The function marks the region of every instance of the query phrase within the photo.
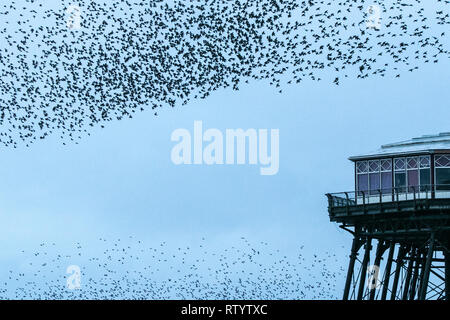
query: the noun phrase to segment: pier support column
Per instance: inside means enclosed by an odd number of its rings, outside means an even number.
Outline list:
[[[445,258],[445,300],[449,301],[450,299],[450,252],[448,251],[449,245],[450,243],[447,243],[447,248],[444,252]]]
[[[381,240],[378,241],[378,242],[374,264],[379,269],[381,262],[382,257],[384,253],[387,248],[385,241]],[[369,299],[371,300],[374,300],[376,291],[376,286],[370,289]],[[378,281],[378,279],[375,280]]]
[[[420,267],[422,255],[422,253],[418,251],[416,253],[414,270],[413,273],[413,277],[410,288],[409,296],[409,300],[414,300],[416,293],[417,282],[419,277]]]
[[[402,300],[407,300],[410,287],[410,285],[412,274],[414,261],[416,249],[415,247],[412,247],[410,252],[408,266],[407,268],[405,281],[403,291]]]
[[[383,283],[383,287],[381,296],[381,300],[386,300],[388,288],[389,288],[389,284],[391,271],[393,258],[394,253],[395,249],[395,243],[391,242],[389,247],[389,251],[388,258],[386,264],[385,271],[385,275]]]
[[[400,245],[400,246],[396,261],[396,268],[393,285],[391,293],[391,300],[396,300],[397,296],[396,297],[398,285],[400,277],[401,269],[403,264],[403,260],[405,255],[407,251],[407,249],[404,245]]]
[[[423,276],[421,280],[421,283],[419,291],[419,295],[418,299],[423,300],[427,299],[426,298],[427,291],[432,261],[434,249],[435,236],[434,232],[432,232],[430,237],[428,250],[427,257],[425,262]]]
[[[362,245],[362,241],[359,237],[355,235],[353,241],[351,250],[350,259],[347,275],[344,291],[343,300],[348,300],[348,298],[352,281],[352,280],[356,258],[358,254],[358,252]]]
[[[365,248],[365,252],[362,264],[360,278],[358,293],[357,300],[362,300],[364,291],[364,288],[366,284],[365,278],[366,279],[367,268],[370,257],[371,245],[371,237],[368,237],[366,241]]]

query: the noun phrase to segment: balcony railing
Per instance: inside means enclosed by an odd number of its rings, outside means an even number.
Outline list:
[[[385,203],[411,200],[434,199],[450,199],[450,185],[424,185],[420,186],[397,187],[386,189],[381,189],[366,191],[355,191],[345,192],[326,194],[329,202],[329,209],[343,207],[348,207],[362,205]]]

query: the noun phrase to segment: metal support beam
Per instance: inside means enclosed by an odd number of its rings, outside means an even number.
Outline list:
[[[401,269],[403,265],[403,260],[405,255],[407,251],[406,247],[404,245],[400,245],[396,261],[396,269],[391,294],[391,300],[396,300],[397,296],[397,289],[400,277]]]
[[[368,237],[366,241],[365,248],[365,252],[361,268],[359,287],[358,293],[357,300],[362,300],[364,291],[364,288],[366,284],[365,282],[367,270],[368,263],[370,258],[371,244],[371,237]]]
[[[417,250],[416,255],[415,264],[413,273],[413,277],[410,288],[409,296],[409,300],[414,300],[416,293],[417,282],[419,277],[420,268],[421,260],[422,253],[418,251]]]
[[[402,300],[407,300],[408,296],[409,288],[410,285],[413,268],[414,258],[416,250],[416,249],[417,248],[413,247],[410,252],[410,258],[408,264],[407,270],[406,272],[406,276],[404,284]]]
[[[387,248],[385,243],[383,240],[379,240],[378,242],[375,259],[374,261],[374,265],[379,268],[380,266],[381,260],[385,250]],[[376,287],[377,283],[376,282],[372,288],[371,286],[369,297],[370,300],[374,300],[376,291]],[[375,279],[375,281],[378,281],[378,279]]]
[[[447,301],[450,300],[450,252],[447,250],[444,251],[445,259],[445,298]]]
[[[423,276],[421,280],[421,283],[419,291],[419,295],[418,299],[423,300],[427,299],[426,298],[427,291],[430,272],[433,254],[434,248],[435,236],[434,232],[432,232],[430,237],[428,250],[427,257],[425,262]]]
[[[348,269],[346,281],[345,285],[344,290],[343,300],[348,300],[349,293],[353,275],[356,258],[358,254],[358,252],[362,244],[362,242],[359,237],[355,235],[354,239],[353,240],[351,252],[350,256],[350,260]]]
[[[388,258],[386,264],[385,271],[385,275],[383,283],[383,287],[381,296],[381,300],[386,300],[390,277],[392,264],[394,251],[395,251],[395,244],[396,243],[392,242],[390,244]]]

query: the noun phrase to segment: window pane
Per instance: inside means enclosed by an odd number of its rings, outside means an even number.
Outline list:
[[[408,158],[407,161],[407,169],[414,169],[418,168],[418,165],[417,158]]]
[[[444,167],[450,167],[450,156],[444,155],[437,155],[435,158],[435,165],[437,168]]]
[[[370,194],[378,194],[378,190],[380,189],[380,174],[378,173],[372,173],[369,175],[370,189]]]
[[[374,173],[380,171],[380,161],[378,160],[372,160],[374,161],[369,161],[369,172]]]
[[[430,168],[430,157],[428,156],[423,156],[421,157],[420,158],[420,167],[423,168]]]
[[[430,169],[421,169],[420,172],[420,179],[421,191],[430,191],[431,189],[430,185],[431,183],[431,178]]]
[[[356,170],[357,168],[357,173],[367,173],[368,169],[368,162],[366,161],[359,161],[358,163],[357,161]]]
[[[364,192],[368,191],[368,175],[366,174],[359,174],[358,177],[358,191],[364,191]],[[362,195],[362,192],[361,194],[358,195]]]
[[[381,163],[381,171],[391,171],[392,169],[392,161],[389,159],[385,160],[382,160]]]
[[[390,172],[383,172],[381,175],[381,188],[383,189],[383,193],[389,193],[393,192],[391,190],[393,186],[392,185],[392,173]]]
[[[396,172],[398,170],[404,170],[406,166],[405,167],[406,162],[405,159],[401,158],[397,159],[395,159],[395,168]]]
[[[439,190],[450,190],[450,168],[436,168],[436,185],[437,185],[436,189]]]
[[[408,173],[408,187],[409,192],[417,192],[418,190],[417,188],[413,188],[413,187],[417,187],[419,184],[419,175],[418,170],[409,170]]]
[[[405,188],[400,188],[401,187],[405,187],[406,185],[406,176],[405,172],[401,172],[399,173],[395,173],[395,187],[400,189],[396,190],[399,192],[404,192],[405,190]]]

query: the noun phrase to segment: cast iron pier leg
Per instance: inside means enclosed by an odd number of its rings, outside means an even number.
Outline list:
[[[396,268],[393,285],[391,295],[391,300],[396,300],[397,296],[396,297],[398,284],[400,277],[401,270],[403,263],[403,259],[405,254],[407,250],[405,246],[404,245],[400,245],[400,246],[396,261]]]
[[[445,257],[445,298],[447,301],[450,300],[450,252],[447,250],[444,251]],[[447,242],[447,249],[449,244]]]
[[[350,256],[350,260],[348,270],[345,286],[344,291],[343,300],[348,300],[349,293],[353,275],[355,262],[359,250],[362,244],[362,243],[358,236],[355,235],[354,239],[353,240],[351,252]]]
[[[433,255],[434,247],[435,235],[433,231],[431,234],[427,256],[424,267],[424,271],[423,276],[421,280],[421,283],[419,293],[419,299],[421,300],[425,300],[427,292],[429,277]]]
[[[414,298],[416,294],[416,288],[419,275],[420,269],[419,269],[421,261],[421,253],[418,251],[417,250],[416,256],[412,282],[410,288],[409,296],[409,300],[414,300]]]
[[[386,248],[386,245],[384,241],[383,240],[379,240],[378,242],[375,259],[374,261],[374,265],[379,268],[380,266],[382,256]],[[370,293],[369,298],[370,300],[374,300],[376,291],[376,287],[377,283],[376,282],[375,286],[370,289]],[[378,281],[378,279],[375,280]]]
[[[371,244],[371,237],[368,237],[366,243],[365,248],[365,252],[362,264],[360,278],[357,300],[362,300],[363,296],[364,288],[366,284],[365,278],[366,280],[367,266],[370,258]]]
[[[390,245],[388,257],[386,264],[385,274],[385,278],[383,282],[383,287],[382,291],[381,300],[386,300],[390,277],[392,264],[393,256],[395,249],[395,243],[391,241]]]
[[[415,246],[414,248],[413,246],[410,252],[408,265],[406,273],[406,277],[404,285],[403,292],[402,300],[407,300],[408,296],[408,293],[410,285],[413,268],[414,259],[416,250]]]

